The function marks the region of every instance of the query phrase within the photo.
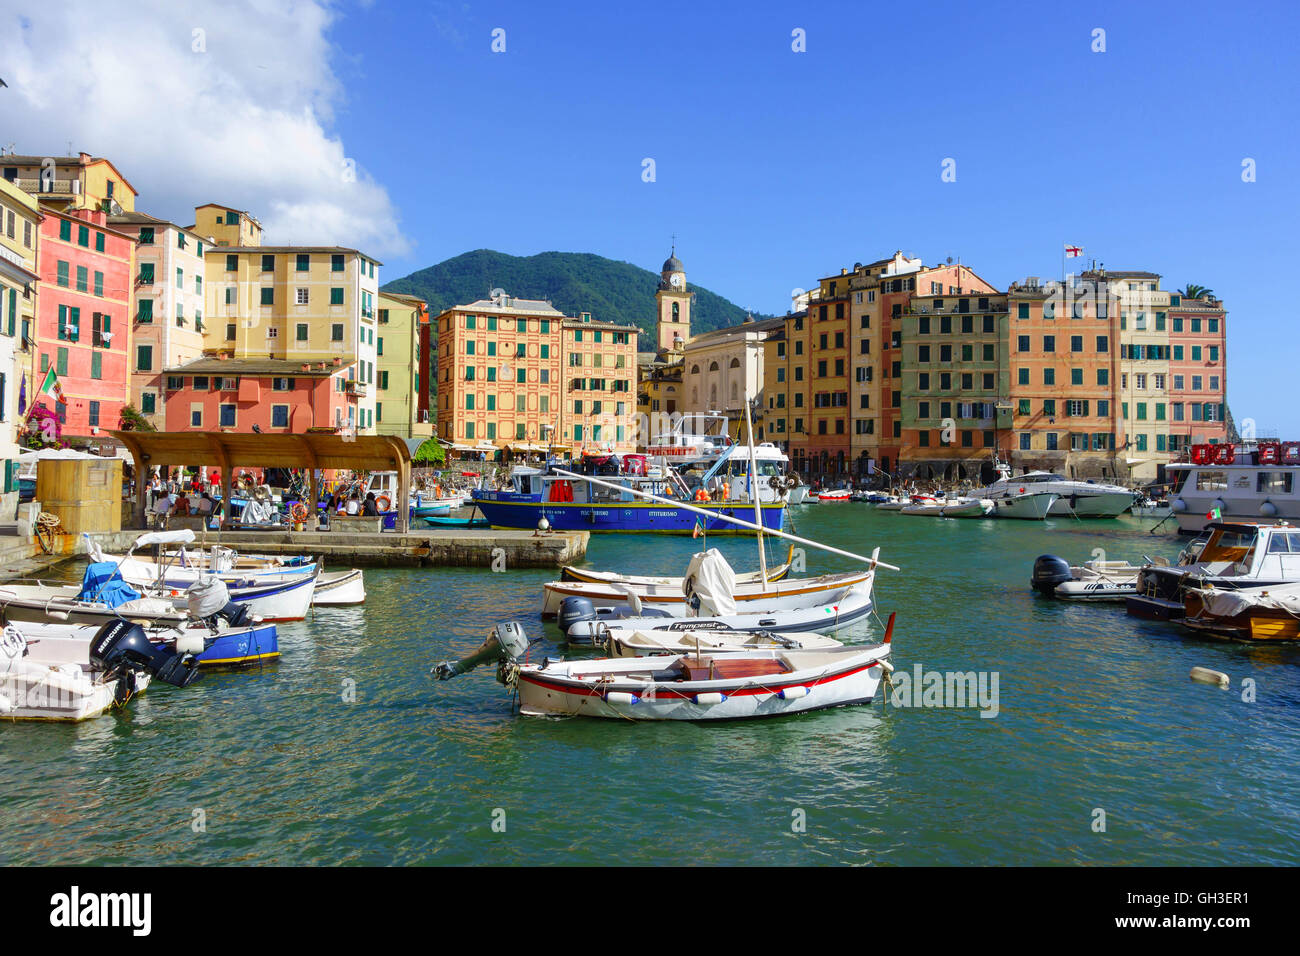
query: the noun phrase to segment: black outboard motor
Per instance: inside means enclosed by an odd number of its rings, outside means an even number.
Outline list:
[[[231,600],[224,605],[214,616],[226,620],[231,627],[236,628],[251,626],[255,623],[248,605]],[[209,618],[210,627],[213,619]]]
[[[134,673],[140,671],[147,672],[163,682],[184,688],[199,678],[200,672],[192,658],[165,646],[153,644],[139,624],[122,619],[106,623],[91,642],[89,657],[91,662],[110,674],[126,677],[132,683]]]
[[[1034,561],[1031,579],[1031,587],[1047,596],[1053,596],[1056,586],[1073,578],[1068,562],[1056,555],[1041,555]]]
[[[672,617],[668,612],[660,608],[641,607],[640,611],[627,606],[607,607],[596,607],[590,599],[578,596],[571,596],[562,601],[557,617],[558,626],[567,634],[574,624],[590,621],[615,621],[620,619],[636,617]]]

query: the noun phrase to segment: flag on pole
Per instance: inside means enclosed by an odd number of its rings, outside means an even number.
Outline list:
[[[693,539],[698,537],[705,532],[701,519],[697,518],[692,535]]]
[[[52,395],[59,404],[66,404],[66,399],[60,385],[57,375],[52,365],[48,370],[46,375],[38,391],[38,395]]]
[[[1083,251],[1082,247],[1066,244],[1064,248],[1066,258],[1074,258],[1081,257]]]
[[[1219,520],[1222,516],[1221,509],[1216,507],[1206,514],[1206,518],[1209,520]]]

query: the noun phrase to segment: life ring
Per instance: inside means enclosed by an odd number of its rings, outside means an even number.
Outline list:
[[[299,522],[303,521],[307,518],[308,510],[306,506],[301,502],[295,502],[290,509],[290,514],[294,521]]]
[[[381,512],[386,512],[391,510],[391,500],[388,495],[381,494],[376,497],[376,507]]]
[[[1234,463],[1235,459],[1235,446],[1229,442],[1215,447],[1214,458],[1214,463],[1222,465],[1230,465]]]
[[[1280,459],[1281,449],[1279,442],[1264,442],[1259,445],[1258,451],[1259,455],[1258,461],[1260,465],[1277,465]]]

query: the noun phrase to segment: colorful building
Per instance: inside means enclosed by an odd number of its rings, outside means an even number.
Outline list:
[[[427,304],[417,297],[395,293],[379,293],[376,350],[377,373],[375,407],[376,432],[405,438],[431,437],[434,431],[429,408],[430,356],[430,322]]]
[[[1009,358],[1007,353],[1008,323],[1008,296],[994,292],[988,283],[964,272],[960,292],[931,292],[913,295],[909,309],[894,320],[894,329],[902,332],[901,402],[899,419],[901,426],[900,475],[925,479],[992,481],[995,462],[1006,461],[1012,445]]]
[[[261,413],[242,407],[284,389],[289,371],[296,370],[294,385],[316,394],[318,383],[306,384],[324,373],[337,397],[325,406],[315,397],[277,403],[304,409],[296,414],[281,408],[269,427],[299,432],[305,420],[310,426],[375,435],[375,392],[377,377],[378,262],[357,250],[339,247],[274,246],[208,248],[203,256],[205,303],[203,372],[193,363],[169,364],[165,369],[167,405],[177,402],[178,414],[166,413],[169,431],[191,411],[207,409],[211,402],[211,360],[248,362],[236,376],[237,401],[217,403],[236,408],[220,410],[217,427],[246,431],[260,422]],[[196,231],[206,222],[202,208],[196,212]],[[192,428],[213,427],[206,413],[202,425],[182,426]],[[196,375],[207,387],[194,385]],[[319,417],[327,406],[328,418]]]
[[[204,260],[205,246],[210,250],[212,242],[190,229],[143,213],[133,212],[109,217],[109,224],[136,240],[136,264],[131,311],[133,338],[131,357],[131,404],[156,428],[163,429],[167,421],[166,404],[169,393],[165,387],[164,368],[181,366],[202,357],[204,347],[205,271]]]
[[[77,157],[47,157],[27,155],[0,155],[0,176],[38,199],[41,204],[61,211],[93,210],[114,214],[134,211],[137,192],[110,160],[82,152]]]
[[[213,245],[242,248],[262,245],[262,226],[256,218],[246,211],[210,203],[195,208],[195,223],[189,227],[190,231],[210,238]]]
[[[765,341],[770,334],[783,330],[785,320],[778,318],[756,322],[748,317],[744,323],[695,336],[686,343],[683,350],[683,392],[685,396],[685,411],[720,414],[728,419],[728,433],[738,440],[745,439],[744,406],[758,399],[764,388]],[[754,423],[756,439],[760,422]]]
[[[37,260],[38,237],[42,217],[35,199],[10,182],[0,180],[0,512],[6,520],[12,516],[17,503],[16,463],[19,452],[17,441],[23,425],[19,399],[23,384],[27,382],[27,401],[33,397],[31,382],[35,352],[31,345],[37,312],[38,265]]]
[[[1171,455],[1181,454],[1189,445],[1224,442],[1230,439],[1226,400],[1226,312],[1221,301],[1208,294],[1197,299],[1188,299],[1178,294],[1171,294],[1169,314],[1170,333],[1168,449]]]
[[[277,433],[303,433],[315,429],[342,430],[347,422],[358,420],[355,394],[343,386],[349,371],[334,361],[303,362],[283,359],[231,358],[220,352],[167,371],[165,386],[168,393],[165,431],[174,432],[190,430]]]
[[[572,451],[633,451],[636,446],[636,327],[595,321],[589,312],[569,318],[545,301],[517,299],[499,290],[491,298],[448,309],[438,316],[438,435],[463,450],[494,450],[508,448],[529,453],[564,447]]]
[[[64,436],[92,437],[119,426],[121,407],[130,402],[131,307],[134,271],[135,237],[109,225],[106,212],[88,208],[71,208],[66,212],[42,205],[39,266],[40,285],[35,338],[39,360],[35,383],[53,366],[68,403],[54,409],[63,421]],[[42,404],[53,405],[51,398],[41,398]]]

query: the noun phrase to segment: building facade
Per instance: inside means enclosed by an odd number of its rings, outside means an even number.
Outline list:
[[[1193,300],[1171,293],[1170,311],[1169,416],[1168,449],[1171,455],[1180,454],[1192,444],[1218,443],[1231,440],[1227,418],[1226,391],[1226,312],[1222,302],[1209,295]],[[1246,437],[1255,437],[1250,430]]]
[[[433,433],[429,404],[430,346],[430,323],[427,304],[417,297],[394,293],[380,293],[378,303],[378,323],[376,349],[377,374],[375,406],[376,432],[405,438],[430,437]]]
[[[437,316],[438,342],[437,435],[463,449],[538,451],[564,448],[576,453],[587,451],[633,451],[636,446],[636,327],[595,321],[588,312],[569,318],[545,301],[517,299],[499,290],[490,298],[449,309]]]
[[[83,153],[75,157],[46,157],[26,155],[0,155],[0,177],[37,198],[41,205],[62,211],[91,210],[114,214],[134,211],[137,192],[110,160]]]
[[[181,366],[202,356],[204,345],[205,273],[204,260],[205,246],[211,249],[211,242],[187,228],[141,213],[126,213],[109,217],[109,224],[136,240],[136,267],[133,280],[133,300],[130,312],[133,338],[131,354],[131,403],[156,429],[164,429],[167,420],[164,368]]]
[[[37,258],[38,238],[42,217],[35,199],[10,182],[0,180],[0,513],[7,519],[13,515],[19,497],[14,468],[19,452],[18,439],[23,426],[19,397],[26,382],[28,402],[33,396],[31,380],[35,350],[31,345],[37,312],[39,274]]]
[[[38,399],[61,417],[64,436],[94,437],[102,430],[118,428],[122,407],[130,402],[131,309],[135,254],[135,238],[109,225],[107,213],[91,208],[72,208],[65,212],[42,205],[39,266],[40,285],[35,338],[39,361],[35,378],[37,383],[53,366],[68,404],[56,406],[51,398]]]

